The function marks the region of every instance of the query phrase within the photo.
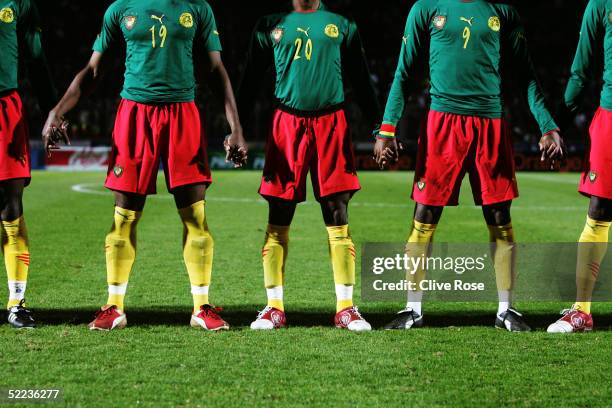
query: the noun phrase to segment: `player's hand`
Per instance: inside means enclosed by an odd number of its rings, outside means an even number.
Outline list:
[[[396,163],[399,159],[399,151],[398,144],[396,138],[377,138],[375,143],[374,150],[374,154],[373,158],[376,162],[381,170],[387,169],[391,165]]]
[[[550,160],[551,169],[554,169],[555,164],[560,161],[564,159],[566,154],[566,149],[565,144],[561,136],[558,131],[553,131],[541,137],[539,144],[540,152],[542,153],[541,160],[543,162],[547,160]]]
[[[235,168],[240,168],[246,165],[248,157],[248,147],[246,143],[245,139],[241,130],[239,131],[235,131],[231,134],[226,137],[224,143],[224,147],[226,154],[226,162],[232,162]]]
[[[68,135],[68,131],[69,123],[62,117],[57,116],[55,112],[51,111],[43,128],[42,134],[43,144],[49,158],[51,156],[53,151],[61,149],[58,144],[62,142],[67,145],[71,145]]]

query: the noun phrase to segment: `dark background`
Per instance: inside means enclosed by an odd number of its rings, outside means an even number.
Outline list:
[[[587,0],[539,0],[515,2],[524,20],[528,33],[532,55],[551,108],[561,100],[576,46],[582,16]],[[103,13],[112,2],[108,0],[36,0],[42,16],[46,50],[59,93],[63,93],[76,73],[85,65],[91,53],[91,46],[100,29]],[[401,0],[326,0],[330,6],[338,8],[355,19],[359,27],[380,101],[383,106],[394,74],[406,18],[413,1]],[[208,0],[215,13],[224,48],[223,59],[236,88],[239,83],[251,33],[257,19],[263,15],[289,9],[289,0],[261,0],[254,2],[235,0]],[[73,138],[93,140],[93,144],[108,144],[123,78],[123,53],[119,50],[112,58],[112,67],[95,93],[84,99],[80,105],[70,116]],[[516,148],[520,151],[530,152],[539,138],[538,129],[529,112],[525,97],[515,91],[506,93],[506,116],[512,127]],[[204,84],[198,93],[198,102],[205,118],[211,147],[219,143],[227,132],[222,106]],[[581,151],[591,116],[598,105],[601,86],[599,81],[593,81],[580,115],[575,119],[575,125],[565,131],[573,151]],[[412,96],[400,128],[402,137],[414,140],[427,109],[428,99],[425,79],[421,89]],[[265,140],[267,118],[270,110],[270,101],[263,97],[253,102],[255,116],[252,125],[245,130],[248,140]],[[362,121],[358,106],[352,102],[350,89],[347,95],[349,114],[353,120],[353,136],[358,141],[369,141],[371,125]],[[43,117],[29,91],[27,81],[24,74],[23,94],[30,116],[32,138],[38,138]]]

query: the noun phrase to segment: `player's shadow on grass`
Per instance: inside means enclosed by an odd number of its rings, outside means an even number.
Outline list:
[[[189,324],[190,314],[188,309],[169,307],[158,307],[143,309],[128,309],[128,326],[185,326]],[[494,311],[488,312],[477,311],[448,312],[432,312],[425,315],[425,327],[443,328],[448,327],[492,327],[494,323]],[[40,326],[69,325],[85,325],[93,319],[94,310],[83,310],[35,309],[35,316]],[[287,310],[287,319],[290,327],[326,327],[333,326],[333,309],[328,312],[321,311]],[[257,315],[257,306],[249,308],[227,308],[222,311],[223,318],[234,328],[247,328]],[[559,318],[559,314],[538,312],[524,314],[527,321],[535,330],[542,330]],[[387,312],[375,311],[364,313],[364,317],[371,323],[374,329],[380,329],[394,318],[395,312],[391,311]],[[602,314],[596,316],[596,330],[612,330],[612,314]]]

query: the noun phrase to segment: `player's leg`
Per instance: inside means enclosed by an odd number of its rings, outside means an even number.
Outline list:
[[[482,205],[483,214],[489,230],[489,237],[494,265],[499,300],[496,321],[496,326],[511,331],[530,331],[529,327],[524,321],[523,316],[512,307],[512,293],[516,276],[515,267],[516,249],[510,211],[512,202],[507,201],[489,205]]]
[[[408,237],[405,251],[408,256],[414,258],[420,258],[430,254],[436,228],[441,218],[444,207],[428,205],[417,203],[415,207],[411,231]],[[414,290],[410,289],[407,292],[407,301],[405,309],[399,312],[394,320],[385,326],[385,329],[409,329],[415,327],[421,327],[423,324],[423,314],[422,307],[423,291],[419,289],[420,282],[424,280],[426,275],[426,270],[423,266],[411,271],[407,271],[407,280],[413,284]]]
[[[28,237],[23,211],[22,197],[26,179],[13,179],[0,182],[1,210],[0,208],[1,224],[2,248],[8,280],[9,298],[7,306],[9,323],[15,328],[32,328],[36,326],[30,311],[25,308],[25,297],[30,259]]]
[[[510,211],[512,200],[518,197],[518,191],[515,174],[514,156],[511,136],[506,123],[501,119],[493,119],[477,117],[468,117],[468,128],[475,134],[474,158],[468,170],[470,174],[470,181],[475,204],[482,206],[483,214],[488,227],[497,285],[499,301],[496,317],[495,326],[510,331],[530,331],[529,327],[525,322],[521,314],[512,308],[512,292],[515,276],[515,257],[516,249]]]
[[[251,329],[266,330],[287,326],[284,310],[284,282],[285,266],[288,254],[289,230],[298,203],[305,200],[306,192],[306,178],[313,150],[312,133],[307,119],[278,110],[274,116],[270,133],[266,143],[266,159],[259,193],[268,201],[269,213],[262,251],[262,259],[264,274],[264,282],[267,298],[267,304],[251,325]]]
[[[371,326],[361,315],[353,303],[353,291],[355,283],[355,265],[356,250],[349,231],[348,214],[348,205],[353,192],[339,192],[319,199],[323,217],[328,233],[328,244],[334,279],[336,298],[336,314],[334,319],[336,327],[343,328],[353,331],[371,331]]]
[[[612,175],[609,164],[612,159],[612,145],[609,141],[612,130],[612,111],[601,108],[595,114],[589,130],[589,144],[585,162],[586,168],[582,175],[579,190],[583,194],[591,197],[590,206],[586,223],[578,245],[577,269],[576,273],[577,295],[576,302],[572,308],[563,312],[564,317],[547,328],[549,332],[567,333],[587,331],[593,329],[593,322],[591,314],[591,298],[594,285],[607,249],[609,231],[612,220]]]
[[[612,225],[612,200],[610,199],[592,196],[585,226],[579,240],[577,256],[576,279],[577,292],[576,301],[572,308],[563,311],[563,317],[548,327],[548,332],[555,333],[565,333],[589,331],[593,330],[593,320],[591,312],[591,301],[593,290],[599,274],[601,264],[607,252],[610,226]]]
[[[124,302],[130,274],[136,257],[137,239],[137,226],[142,214],[147,195],[156,193],[155,186],[159,162],[158,141],[159,135],[153,131],[148,119],[152,110],[159,108],[124,100],[119,105],[113,133],[113,152],[111,156],[105,186],[114,192],[115,203],[112,226],[105,239],[105,246],[108,290],[108,298],[106,303],[96,315],[95,319],[87,326],[92,330],[110,330],[125,327],[127,320],[124,311]]]
[[[353,289],[355,282],[355,261],[356,253],[354,244],[350,235],[348,221],[348,204],[353,194],[361,188],[356,172],[356,167],[351,135],[344,110],[337,111],[320,115],[311,119],[316,151],[311,158],[310,167],[314,193],[320,204],[328,235],[328,242],[337,299],[335,321],[336,327],[356,331],[371,330],[371,326],[361,315],[353,303]]]
[[[127,324],[124,303],[130,276],[136,255],[137,241],[137,226],[142,214],[146,199],[146,195],[114,191],[115,203],[112,226],[105,238],[105,247],[108,293],[107,302],[96,315],[95,319],[87,326],[92,330],[104,330],[121,329]]]
[[[267,304],[258,317],[250,326],[254,329],[268,329],[284,327],[286,323],[284,312],[284,288],[285,266],[288,254],[289,236],[289,229],[295,213],[297,202],[273,197],[266,197],[269,209],[267,226],[262,251],[262,258],[267,299]]]
[[[31,328],[35,326],[31,313],[24,307],[23,302],[27,283],[28,271],[30,259],[26,226],[23,216],[22,198],[24,188],[30,181],[30,163],[28,131],[24,117],[23,105],[17,92],[10,92],[0,98],[0,171],[2,178],[0,182],[2,248],[4,255],[9,288],[8,317],[9,324],[16,328]]]
[[[212,331],[229,329],[229,324],[220,317],[215,307],[209,303],[209,289],[211,281],[214,250],[214,241],[207,222],[205,195],[208,184],[202,183],[178,187],[172,190],[175,201],[183,226],[183,257],[189,277],[193,302],[193,308],[191,326]]]
[[[419,136],[417,160],[412,193],[412,198],[417,202],[405,250],[409,257],[421,257],[430,253],[435,232],[445,206],[457,206],[462,179],[465,175],[466,162],[472,160],[471,154],[474,135],[467,126],[467,117],[463,116],[430,111],[428,117],[426,132]],[[393,321],[386,325],[384,329],[406,329],[423,326],[422,300],[424,292],[419,289],[419,284],[425,278],[426,268],[418,268],[407,272],[407,279],[416,290],[407,290],[407,306],[398,313]]]

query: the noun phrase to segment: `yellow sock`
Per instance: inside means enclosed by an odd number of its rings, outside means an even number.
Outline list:
[[[30,258],[26,225],[23,216],[13,221],[2,221],[2,246],[7,274],[9,290],[10,294],[7,309],[19,304],[24,297],[27,284],[28,273]]]
[[[209,300],[208,291],[211,280],[214,246],[213,238],[208,228],[205,212],[205,201],[199,201],[186,208],[180,209],[179,214],[184,225],[183,244],[183,254],[191,285],[191,290],[194,306],[194,314],[198,311],[202,305],[209,304]]]
[[[284,312],[283,296],[283,292],[285,265],[288,253],[289,233],[289,226],[279,226],[268,224],[265,237],[265,241],[262,250],[262,255],[264,274],[264,281],[266,289],[268,301],[267,306],[276,308]]]
[[[355,247],[350,235],[348,224],[341,226],[335,226],[327,227],[330,257],[334,276],[335,288],[337,301],[336,308],[337,312],[353,306],[353,289],[355,282],[355,260],[356,254]]]
[[[124,310],[124,300],[130,273],[135,259],[136,253],[137,224],[141,216],[141,212],[124,209],[119,207],[115,207],[114,218],[114,222],[109,233],[106,235],[105,246],[107,272],[108,294],[107,305],[116,305],[119,310]]]
[[[492,255],[494,263],[496,278],[497,288],[500,295],[500,302],[508,303],[507,308],[511,302],[510,293],[513,289],[515,273],[515,264],[516,248],[512,224],[510,223],[502,226],[488,225],[489,236],[492,247]]]
[[[598,276],[601,263],[605,256],[607,250],[609,230],[612,222],[597,221],[587,217],[586,225],[580,237],[579,242],[577,258],[576,283],[577,287],[577,300],[574,307],[585,313],[590,314],[591,310],[591,297]]]
[[[417,258],[428,256],[430,252],[430,246],[433,241],[434,234],[438,224],[426,224],[413,220],[413,226],[410,235],[409,235],[405,249],[406,254],[410,257]],[[421,281],[425,278],[426,272],[425,268],[419,268],[415,271],[408,271],[407,280],[410,282],[414,282],[417,288]],[[411,304],[411,295],[409,292],[408,296],[408,300]],[[416,301],[420,303],[420,295],[416,295],[417,299]],[[408,305],[414,309],[419,305]]]

